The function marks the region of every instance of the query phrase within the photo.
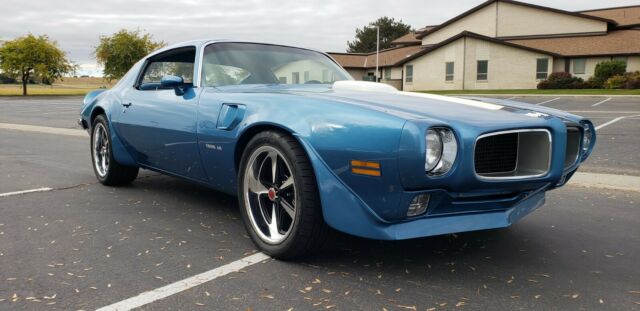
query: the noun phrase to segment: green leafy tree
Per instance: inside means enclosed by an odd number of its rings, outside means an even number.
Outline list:
[[[380,27],[380,50],[390,48],[392,41],[404,35],[408,34],[411,30],[411,26],[400,21],[396,21],[394,18],[382,17],[368,25],[356,30],[355,40],[347,43],[348,47],[347,51],[350,53],[367,53],[376,51],[376,46],[377,32],[376,27]]]
[[[96,59],[99,64],[104,66],[104,77],[109,81],[120,78],[140,59],[158,48],[165,46],[165,42],[154,42],[150,34],[141,32],[140,30],[130,31],[123,29],[110,36],[100,36],[100,43],[95,49],[94,54]]]
[[[30,80],[38,79],[49,84],[64,75],[75,71],[76,67],[72,62],[67,59],[65,52],[58,47],[56,42],[51,40],[46,35],[36,36],[30,34],[26,36],[3,42],[0,46],[0,68],[6,75],[19,78],[22,84],[23,91],[23,95],[27,95],[27,86]]]

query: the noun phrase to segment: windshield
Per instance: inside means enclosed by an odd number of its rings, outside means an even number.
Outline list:
[[[202,74],[202,86],[221,86],[245,84],[328,84],[342,80],[351,80],[350,76],[340,67],[324,54],[314,51],[296,48],[261,44],[243,43],[215,43],[207,46],[204,51]]]

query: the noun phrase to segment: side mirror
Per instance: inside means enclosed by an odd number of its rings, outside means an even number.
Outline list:
[[[184,81],[182,77],[170,75],[166,75],[161,78],[160,84],[162,88],[173,88],[175,91],[176,96],[180,96],[184,95]]]

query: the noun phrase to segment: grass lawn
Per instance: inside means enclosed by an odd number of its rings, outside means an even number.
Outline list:
[[[64,78],[64,80],[57,81],[52,85],[31,84],[27,86],[28,96],[35,95],[84,95],[93,90],[112,87],[115,82],[109,83],[100,78],[82,77],[77,78]],[[22,95],[22,86],[19,84],[0,84],[0,96],[17,96]]]
[[[449,90],[419,91],[420,92],[437,94],[448,95],[460,95],[479,94],[512,95],[640,95],[640,89],[629,90],[605,89],[566,89],[548,90],[526,89],[516,89],[512,90]]]

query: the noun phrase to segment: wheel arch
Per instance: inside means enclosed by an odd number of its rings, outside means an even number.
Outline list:
[[[105,115],[105,117],[107,117],[106,112],[104,108],[100,106],[95,106],[90,115],[89,122],[89,127],[90,129],[92,125],[94,120],[97,116],[101,114]]]
[[[239,172],[240,163],[242,158],[243,153],[250,140],[256,135],[262,132],[267,131],[277,131],[286,133],[292,136],[300,143],[299,139],[293,130],[278,124],[272,123],[259,123],[250,126],[244,129],[238,138],[236,144],[234,152],[234,167],[236,172]],[[309,152],[303,147],[307,153]]]

